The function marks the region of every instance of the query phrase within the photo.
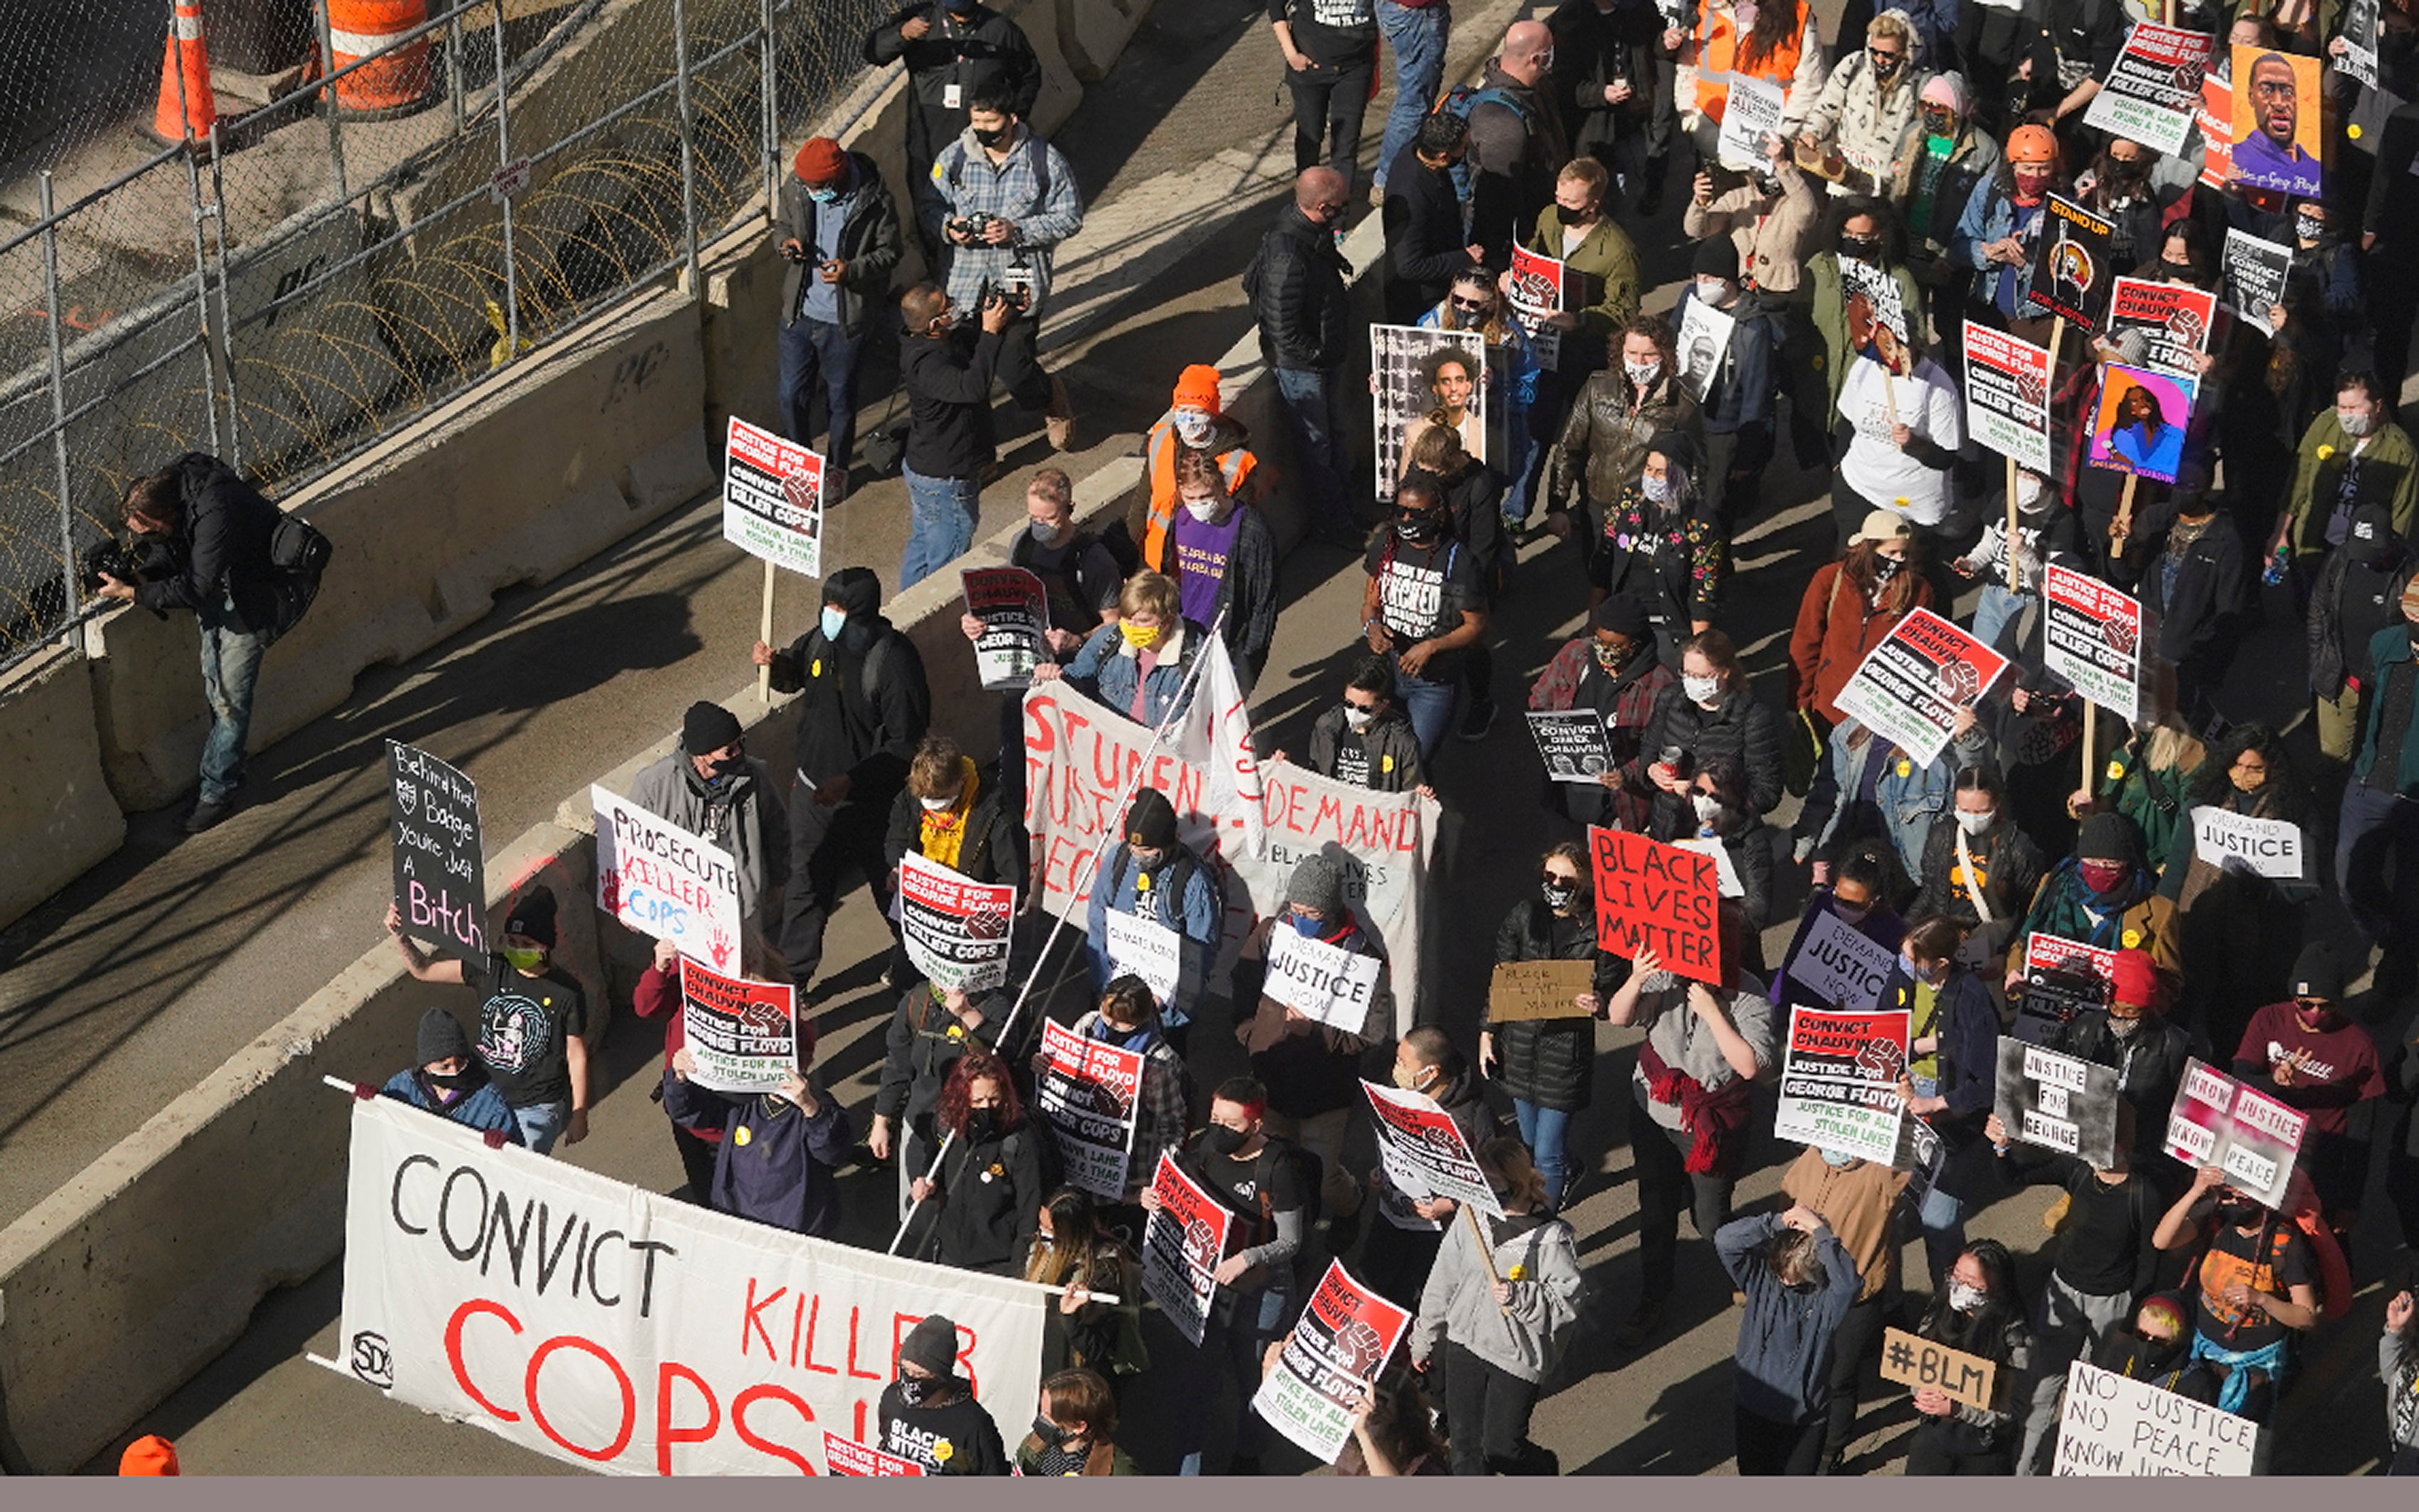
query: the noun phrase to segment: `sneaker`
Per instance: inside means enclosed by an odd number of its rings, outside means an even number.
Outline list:
[[[1641,1303],[1613,1335],[1614,1343],[1623,1350],[1637,1350],[1655,1334],[1660,1320],[1660,1304],[1656,1303]]]
[[[1482,704],[1473,703],[1463,718],[1457,737],[1466,742],[1481,742],[1491,730],[1497,716],[1497,706],[1491,700]]]
[[[182,823],[182,832],[191,835],[201,834],[216,826],[229,817],[234,810],[235,805],[232,798],[198,801]]]
[[[1062,378],[1054,375],[1051,380],[1051,400],[1044,413],[1045,433],[1053,449],[1061,452],[1071,451],[1074,413],[1071,399]]]

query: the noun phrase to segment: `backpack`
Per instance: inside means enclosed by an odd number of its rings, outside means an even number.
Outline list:
[[[1033,178],[1039,201],[1045,205],[1050,198],[1052,180],[1050,166],[1051,149],[1048,143],[1028,129],[1026,143],[1030,147]],[[963,184],[963,177],[967,157],[963,142],[952,142],[948,149],[947,183],[953,208],[956,195]]]
[[[285,511],[272,531],[270,543],[271,622],[259,632],[264,645],[272,643],[300,623],[315,600],[334,547],[325,535],[297,515]]]
[[[1456,84],[1447,90],[1431,111],[1431,115],[1447,115],[1467,123],[1474,108],[1482,102],[1491,102],[1510,108],[1520,119],[1524,131],[1535,132],[1535,122],[1529,107],[1517,97],[1499,87]],[[1466,159],[1450,169],[1457,199],[1467,205],[1471,198],[1474,173]]]
[[[1276,1233],[1267,1191],[1277,1161],[1289,1161],[1302,1193],[1303,1239],[1293,1263],[1299,1272],[1312,1250],[1315,1230],[1323,1218],[1323,1196],[1324,1162],[1321,1156],[1290,1141],[1270,1134],[1255,1163],[1254,1181],[1256,1203],[1256,1230],[1244,1248],[1272,1241]],[[1200,1130],[1188,1136],[1183,1147],[1198,1171],[1198,1147],[1207,1130]],[[1252,1214],[1239,1214],[1252,1222]]]
[[[1183,904],[1194,872],[1204,869],[1204,864],[1188,846],[1179,845],[1177,856],[1170,861],[1167,870],[1168,880],[1161,889],[1173,898],[1172,914],[1180,920]],[[1119,843],[1110,880],[1110,896],[1113,900],[1121,889],[1132,857],[1131,847]],[[1225,911],[1226,900],[1223,876],[1214,869],[1208,869],[1217,912],[1222,920]]]

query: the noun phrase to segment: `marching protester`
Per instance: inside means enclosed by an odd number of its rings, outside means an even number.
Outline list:
[[[1634,316],[1612,339],[1608,350],[1615,365],[1590,377],[1573,401],[1570,413],[1545,461],[1546,526],[1556,535],[1578,545],[1582,566],[1591,565],[1607,540],[1610,514],[1642,477],[1649,446],[1658,435],[1672,434],[1696,440],[1703,429],[1698,403],[1680,379],[1672,326],[1659,316]]]
[[[1773,456],[1774,400],[1780,383],[1774,364],[1782,336],[1778,309],[1743,285],[1737,249],[1729,239],[1716,237],[1700,242],[1692,262],[1692,278],[1674,311],[1674,325],[1685,329],[1692,301],[1729,316],[1734,325],[1711,376],[1697,386],[1705,434],[1705,453],[1701,477],[1707,513],[1726,538],[1753,504],[1755,481]]]
[[[1736,899],[1755,946],[1748,964],[1760,974],[1764,969],[1760,932],[1772,921],[1773,861],[1772,832],[1752,807],[1746,773],[1738,759],[1718,751],[1697,763],[1684,788],[1656,794],[1647,832],[1651,838],[1715,856],[1722,876],[1718,886],[1723,896]]]
[[[1049,621],[1042,635],[1050,662],[1062,666],[1080,651],[1089,637],[1118,621],[1122,577],[1113,554],[1098,536],[1076,524],[1071,479],[1061,468],[1046,467],[1037,471],[1026,488],[1026,531],[1018,533],[1009,548],[1009,564],[1032,572],[1041,580]],[[1000,751],[1017,752],[1024,738],[1023,702],[1016,697],[1001,699]],[[1011,758],[1000,764],[1004,810],[1021,816],[1024,811],[1024,762]],[[971,643],[984,634],[984,622],[970,613],[961,617],[961,629]]]
[[[2008,1395],[1996,1397],[2010,1406],[1978,1407],[1953,1399],[1937,1386],[1918,1386],[1913,1395],[1918,1422],[1908,1451],[1905,1473],[1909,1475],[2006,1475],[2013,1470],[2022,1430],[2012,1404],[2019,1399],[2011,1387],[2031,1370],[2034,1344],[2010,1252],[1995,1240],[1982,1240],[1964,1248],[1948,1272],[1916,1332],[1921,1337],[1993,1363]]]
[[[2289,1001],[2271,1003],[2252,1014],[2233,1057],[2233,1073],[2306,1117],[2299,1156],[2339,1238],[2350,1234],[2366,1185],[2370,1149],[2367,1137],[2352,1133],[2350,1117],[2357,1103],[2382,1096],[2386,1088],[2377,1046],[2366,1029],[2342,1014],[2343,975],[2331,944],[2316,939],[2303,947],[2288,978]]]
[[[1948,1273],[1965,1243],[1964,1212],[1991,1194],[1986,1143],[1980,1137],[1995,1103],[1999,1014],[1980,979],[1956,960],[1963,933],[1953,921],[1937,917],[1918,919],[1907,933],[1877,1003],[1882,1011],[1908,1011],[1908,1057],[1900,1088],[1908,1116],[1922,1119],[1945,1148],[1945,1165],[1922,1200],[1917,1214],[1935,1284]]]
[[[672,940],[657,940],[648,967],[640,974],[633,989],[632,1005],[636,1018],[665,1020],[663,1068],[668,1073],[686,1042],[686,1006],[680,949]],[[722,1126],[712,1119],[695,1128],[675,1119],[668,1121],[683,1169],[688,1200],[702,1205],[710,1204]],[[790,984],[788,974],[761,934],[750,928],[743,932],[740,961],[743,978]],[[655,1094],[661,1102],[664,1084],[659,1083]]]
[[[1257,455],[1248,447],[1249,433],[1240,421],[1225,413],[1218,369],[1197,363],[1182,369],[1172,393],[1170,408],[1145,436],[1145,486],[1136,489],[1125,519],[1128,543],[1136,548],[1142,565],[1160,572],[1169,571],[1165,545],[1179,506],[1177,467],[1183,455],[1198,452],[1214,459],[1225,495],[1241,501],[1256,491]],[[1102,607],[1114,608],[1114,588]]]
[[[1429,471],[1443,490],[1454,538],[1471,552],[1478,579],[1491,605],[1508,591],[1511,577],[1510,536],[1517,528],[1499,471],[1479,461],[1466,450],[1460,433],[1452,427],[1431,424],[1406,451],[1410,469]],[[1462,658],[1464,712],[1456,733],[1464,741],[1483,740],[1496,717],[1492,648],[1484,635],[1466,648]],[[1527,505],[1525,486],[1518,506],[1525,512]]]
[[[1348,197],[1357,167],[1365,112],[1376,88],[1379,34],[1374,0],[1332,0],[1315,4],[1300,0],[1268,0],[1268,18],[1287,67],[1285,81],[1292,99],[1294,120],[1294,165],[1297,173],[1322,163],[1344,177]]]
[[[1656,653],[1653,627],[1644,606],[1632,594],[1615,592],[1595,606],[1588,622],[1592,633],[1573,639],[1558,651],[1529,694],[1530,710],[1560,713],[1580,708],[1599,716],[1606,729],[1610,762],[1592,785],[1548,781],[1548,807],[1579,825],[1600,824],[1642,831],[1650,819],[1656,788],[1644,773],[1647,731],[1664,699],[1677,690],[1679,679]]]
[[[1747,773],[1747,807],[1759,816],[1772,811],[1781,797],[1779,722],[1769,707],[1748,689],[1745,671],[1732,640],[1718,628],[1694,634],[1680,644],[1680,695],[1660,701],[1644,742],[1652,756],[1644,773],[1649,783],[1666,794],[1685,794],[1697,769],[1715,757],[1729,757]]]
[[[771,934],[779,922],[774,910],[779,889],[788,879],[790,821],[767,763],[747,754],[741,721],[720,703],[701,700],[686,710],[678,744],[670,753],[641,770],[630,784],[630,802],[714,844],[731,856],[736,870],[741,918]]]
[[[1394,58],[1395,99],[1385,121],[1371,196],[1374,203],[1383,201],[1391,169],[1428,120],[1440,118],[1428,109],[1437,97],[1446,64],[1445,52],[1452,26],[1451,0],[1377,0],[1376,18]]]
[[[1780,1214],[1751,1215],[1729,1223],[1713,1235],[1717,1255],[1746,1303],[1734,1355],[1733,1416],[1737,1467],[1740,1475],[1813,1474],[1822,1459],[1830,1426],[1834,1341],[1858,1293],[1858,1270],[1823,1216],[1799,1203]]]
[[[969,1054],[988,1054],[998,1046],[1000,1036],[1007,1030],[1013,999],[1000,991],[976,994],[919,981],[902,993],[886,1028],[884,1059],[866,1146],[877,1162],[899,1156],[899,1211],[903,1221],[911,1208],[911,1186],[930,1165],[941,1140],[934,1123],[942,1093],[959,1059]]]
[[[1146,786],[1128,808],[1119,840],[1102,853],[1088,903],[1086,931],[1094,984],[1102,990],[1128,969],[1113,952],[1108,918],[1112,912],[1143,920],[1178,936],[1171,946],[1176,989],[1172,997],[1158,1002],[1161,1028],[1179,1057],[1186,1051],[1193,1009],[1205,987],[1204,977],[1220,942],[1225,908],[1222,887],[1213,868],[1179,838],[1176,814],[1165,795]]]
[[[481,1063],[472,1054],[469,1038],[452,1012],[433,1007],[423,1015],[417,1030],[415,1065],[393,1075],[379,1090],[384,1095],[482,1134],[496,1133],[514,1145],[524,1144],[516,1119]]]
[[[2319,1321],[2318,1259],[2308,1240],[2293,1223],[2229,1184],[2226,1171],[2205,1165],[2162,1216],[2153,1239],[2159,1250],[2172,1252],[2205,1246],[2197,1267],[2191,1358],[2220,1381],[2215,1404],[2220,1410],[2265,1422],[2292,1363],[2292,1336]]]
[[[1032,1476],[1062,1476],[1136,1475],[1141,1473],[1126,1451],[1114,1442],[1118,1421],[1116,1400],[1107,1381],[1092,1369],[1075,1368],[1054,1372],[1043,1381],[1034,1428],[1019,1445],[1013,1461],[1018,1473]]]
[[[2042,881],[2026,918],[2010,940],[2007,991],[2014,994],[2026,939],[2035,932],[2106,949],[2141,949],[2164,968],[2173,968],[2178,959],[2171,903],[2155,891],[2154,879],[2144,862],[2140,829],[2121,814],[2100,811],[2084,820],[2072,856],[2054,865]]]
[[[930,1239],[920,1250],[941,1264],[1000,1274],[1019,1274],[1030,1252],[1055,1152],[1048,1134],[1029,1119],[1006,1061],[987,1051],[976,1050],[961,1055],[951,1066],[932,1111],[932,1129],[947,1144],[932,1173],[913,1178],[909,1197],[931,1216],[917,1215]]]
[[[2321,763],[2333,784],[2345,777],[2360,731],[2365,691],[2376,686],[2378,671],[2369,648],[2379,633],[2396,626],[2402,618],[2398,600],[2419,571],[2419,550],[2394,529],[2388,508],[2374,501],[2360,503],[2353,511],[2342,548],[2324,556],[2313,584],[2306,617],[2309,678]]]
[[[2134,1127],[2141,1131],[2164,1131],[2189,1058],[2213,1059],[2206,1037],[2166,1014],[2171,988],[2148,951],[2128,948],[2116,950],[2109,970],[2108,1002],[2104,1008],[2087,1004],[2046,1037],[2044,1047],[2118,1071],[2118,1094],[2133,1110]]]
[[[2395,931],[2394,919],[2411,919],[2419,904],[2419,579],[2404,586],[2399,604],[2403,624],[2380,629],[2369,646],[2378,679],[2342,797],[2335,839],[2337,891],[2369,947],[2382,947],[2375,985],[2406,990],[2419,972],[2419,943],[2409,931]]]
[[[1386,658],[1394,671],[1394,690],[1413,727],[1424,764],[1432,763],[1452,717],[1461,681],[1461,658],[1486,634],[1490,602],[1473,553],[1452,536],[1442,483],[1432,474],[1414,469],[1394,489],[1394,515],[1371,536],[1364,558],[1364,635],[1370,651]]]
[[[1592,602],[1620,592],[1642,604],[1656,642],[1658,659],[1668,666],[1678,662],[1680,642],[1711,628],[1725,564],[1720,523],[1700,488],[1701,463],[1697,446],[1682,432],[1658,432],[1646,445],[1637,481],[1626,487],[1605,513],[1603,536],[1587,560]]]
[[[840,1198],[835,1168],[846,1159],[852,1138],[850,1118],[832,1096],[810,1078],[814,1042],[812,1026],[800,1025],[797,1035],[799,1068],[788,1073],[777,1089],[747,1094],[716,1092],[697,1085],[695,1051],[686,1044],[674,1054],[662,1080],[662,1102],[670,1119],[697,1133],[712,1129],[718,1136],[708,1204],[717,1211],[815,1238],[831,1238],[840,1224]]]
[[[1349,204],[1349,184],[1333,168],[1318,166],[1299,173],[1292,203],[1281,209],[1241,283],[1253,310],[1263,362],[1272,373],[1290,424],[1316,540],[1357,551],[1364,543],[1346,496],[1353,468],[1346,440],[1345,370],[1356,342],[1348,281],[1349,270],[1335,243]]]
[[[1549,88],[1556,41],[1544,23],[1520,20],[1507,30],[1499,53],[1484,66],[1480,87],[1468,105],[1469,206],[1472,240],[1486,252],[1482,260],[1492,268],[1508,267],[1511,242],[1552,197],[1554,177],[1569,157],[1567,139]]]
[[[918,1465],[925,1475],[1008,1475],[1011,1465],[991,1412],[975,1398],[973,1381],[956,1373],[960,1355],[959,1328],[948,1317],[935,1313],[919,1320],[896,1346],[896,1377],[883,1391],[876,1409],[880,1450]]]
[[[1835,195],[1877,193],[1893,182],[1918,119],[1917,102],[1929,65],[1924,44],[1904,9],[1885,9],[1869,21],[1861,52],[1845,48],[1814,99],[1804,110],[1798,141],[1803,152],[1822,159]]]
[[[1172,578],[1144,570],[1127,579],[1117,600],[1118,618],[1095,630],[1069,662],[1037,665],[1032,675],[1037,684],[1063,678],[1114,712],[1154,730],[1179,716],[1190,704],[1196,680],[1191,674],[1207,643],[1208,629],[1181,616],[1180,592]]]
[[[1103,1226],[1099,1210],[1087,1195],[1075,1187],[1061,1187],[1040,1206],[1022,1279],[1061,1290],[1045,1312],[1041,1366],[1046,1375],[1071,1368],[1085,1368],[1102,1376],[1114,1396],[1149,1365],[1149,1356],[1142,1333],[1141,1271],[1131,1247]]]
[[[897,210],[874,160],[820,135],[802,144],[779,193],[780,253],[785,261],[778,381],[786,435],[802,447],[811,441],[810,414],[818,385],[827,400],[828,440],[823,501],[827,506],[846,498],[856,426],[855,379],[873,307],[884,305],[903,247]]]
[[[1387,1176],[1382,1164],[1369,1171],[1368,1185],[1377,1197],[1380,1221],[1369,1226],[1358,1273],[1374,1288],[1405,1306],[1417,1306],[1448,1227],[1458,1215],[1459,1204],[1450,1197],[1403,1189]],[[1448,1116],[1473,1152],[1497,1137],[1498,1120],[1482,1095],[1479,1081],[1444,1030],[1423,1025],[1398,1040],[1391,1075],[1397,1088],[1421,1094]],[[1556,1207],[1549,1179],[1547,1206]]]
[[[1921,887],[1911,909],[1916,917],[1946,916],[1964,930],[1965,943],[1959,953],[1990,981],[2004,979],[2006,946],[2039,887],[2044,865],[2041,851],[2016,824],[2003,781],[1993,767],[1986,764],[1964,766],[1950,782],[1950,811],[1934,819],[1923,842],[1918,868]]]
[[[1256,682],[1273,636],[1277,615],[1277,549],[1273,532],[1259,510],[1232,497],[1216,458],[1188,446],[1174,465],[1180,510],[1167,532],[1163,572],[1177,585],[1179,616],[1194,625],[1219,625],[1242,690],[1248,694]]]
[[[1303,761],[1312,771],[1346,784],[1379,792],[1433,791],[1427,787],[1416,733],[1394,695],[1395,674],[1383,659],[1372,656],[1358,662],[1345,686],[1340,702],[1322,712],[1312,726]],[[1287,752],[1278,748],[1266,759],[1270,764],[1288,761]]]
[[[1921,763],[1851,717],[1831,733],[1826,759],[1810,784],[1796,825],[1795,858],[1811,861],[1819,883],[1837,857],[1861,850],[1883,856],[1891,865],[1887,896],[1903,903],[1925,880],[1929,837],[1949,806],[1952,779],[1948,760]]]
[[[1820,1463],[1805,1461],[1805,1438],[1788,1440],[1790,1472],[1838,1474],[1855,1432],[1862,1378],[1878,1356],[1887,1309],[1899,1301],[1900,1248],[1893,1220],[1912,1174],[1846,1152],[1809,1146],[1784,1174],[1781,1192],[1793,1204],[1790,1213],[1810,1216],[1838,1242],[1858,1278],[1853,1298],[1831,1325],[1827,1341],[1808,1337],[1795,1341],[1794,1365],[1812,1365],[1803,1352],[1810,1347],[1828,1350],[1829,1366],[1826,1379],[1797,1378],[1807,1407],[1821,1408]],[[1755,1433],[1740,1440],[1743,1453],[1750,1437],[1767,1450],[1778,1446],[1776,1427],[1807,1428],[1795,1412],[1785,1425],[1760,1412]],[[1757,1304],[1755,1288],[1745,1285],[1733,1269],[1733,1281],[1748,1293],[1751,1319]],[[1791,1257],[1799,1283],[1806,1279],[1804,1253]],[[1747,1342],[1747,1322],[1742,1322],[1741,1344]],[[1733,1229],[1757,1219],[1734,1220]]]
[[[1896,512],[1875,509],[1867,514],[1838,562],[1816,569],[1805,591],[1789,644],[1791,701],[1798,713],[1818,715],[1826,731],[1843,720],[1835,700],[1866,657],[1912,609],[1934,608],[1934,591],[1929,576],[1922,571],[1912,523]]]
[[[1563,310],[1546,322],[1563,337],[1559,364],[1547,389],[1553,395],[1552,413],[1544,417],[1549,424],[1591,375],[1606,367],[1611,342],[1639,312],[1641,285],[1637,245],[1606,208],[1610,179],[1604,165],[1582,154],[1564,165],[1557,176],[1552,200],[1539,211],[1525,245],[1528,251],[1563,261],[1565,283]]]
[[[1491,1009],[1479,1032],[1479,1072],[1510,1098],[1520,1134],[1545,1181],[1548,1203],[1559,1210],[1569,1196],[1573,1175],[1567,1151],[1568,1123],[1592,1102],[1595,1053],[1594,1022],[1628,965],[1597,945],[1590,865],[1584,845],[1567,840],[1549,849],[1541,861],[1536,895],[1518,902],[1496,931],[1495,962],[1561,961],[1592,962],[1591,990],[1573,998],[1574,1015],[1494,1022]]]
[[[1027,874],[1025,828],[1006,807],[997,764],[979,765],[947,735],[928,734],[918,745],[910,764],[906,785],[893,804],[885,839],[885,854],[894,874],[906,856],[912,854],[981,885],[1020,885]],[[903,986],[911,970],[902,945],[893,959],[893,979]]]
[[[1138,1198],[1152,1179],[1160,1152],[1180,1147],[1189,1130],[1194,1081],[1189,1070],[1162,1027],[1161,1011],[1147,981],[1127,973],[1111,979],[1101,992],[1097,1007],[1070,1025],[1071,1034],[1139,1054],[1144,1057],[1124,1191],[1104,1211],[1103,1222],[1130,1242],[1138,1242],[1143,1229]]]
[[[1483,265],[1485,250],[1466,239],[1462,207],[1453,180],[1467,155],[1467,118],[1450,111],[1434,111],[1420,118],[1416,132],[1397,153],[1380,159],[1381,216],[1387,250],[1382,278],[1382,300],[1387,324],[1409,325],[1443,300],[1456,278]]]
[[[1485,373],[1486,454],[1493,462],[1487,472],[1504,481],[1502,511],[1510,519],[1524,520],[1541,443],[1536,417],[1546,399],[1544,360],[1537,344],[1524,333],[1497,281],[1483,267],[1456,274],[1443,300],[1419,316],[1417,328],[1475,332],[1483,343]],[[1426,454],[1425,444],[1437,431],[1459,428],[1434,424],[1433,415],[1415,420],[1404,432],[1404,468],[1422,467],[1441,473],[1441,460]],[[1472,522],[1487,528],[1487,539],[1463,531],[1463,537],[1492,567],[1494,517]]]
[[[2225,866],[2203,858],[2197,846],[2170,856],[2161,889],[2175,904],[2178,963],[2184,978],[2199,986],[2196,1012],[2212,1045],[2236,1042],[2255,1009],[2278,997],[2303,935],[2304,906],[2318,892],[2315,866],[2305,858],[2296,878],[2262,876],[2239,860]],[[2279,736],[2260,724],[2246,724],[2231,730],[2190,785],[2184,803],[2199,823],[2204,811],[2291,825],[2303,836],[2308,833],[2307,799]]]
[[[1896,952],[1906,933],[1906,920],[1882,900],[1887,889],[1887,867],[1878,846],[1869,845],[1849,850],[1829,866],[1827,886],[1818,882],[1803,908],[1796,930],[1781,958],[1782,968],[1775,982],[1774,1005],[1778,1011],[1801,1006],[1828,1011],[1832,1004],[1789,969],[1821,919],[1831,918],[1886,949]]]

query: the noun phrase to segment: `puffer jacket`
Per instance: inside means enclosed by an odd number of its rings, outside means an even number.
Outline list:
[[[1493,1041],[1496,1067],[1492,1080],[1508,1097],[1547,1109],[1572,1113],[1590,1105],[1595,1053],[1594,1019],[1572,1017],[1484,1025]],[[1627,975],[1627,963],[1597,948],[1593,910],[1585,908],[1568,919],[1555,916],[1538,898],[1519,902],[1499,926],[1493,946],[1496,964],[1545,960],[1595,962],[1593,991],[1607,999]]]
[[[1828,137],[1847,164],[1846,177],[1834,193],[1887,193],[1912,143],[1918,142],[1918,95],[1930,76],[1925,68],[1925,47],[1918,29],[1907,23],[1908,54],[1894,84],[1885,90],[1872,76],[1869,54],[1860,46],[1845,53],[1805,117],[1805,130],[1819,139]],[[1884,11],[1907,21],[1904,11]]]
[[[1546,460],[1547,495],[1549,508],[1566,508],[1565,501],[1584,484],[1586,498],[1606,508],[1641,474],[1648,444],[1656,434],[1668,429],[1681,432],[1703,452],[1703,429],[1698,402],[1672,374],[1662,374],[1642,403],[1631,404],[1632,387],[1618,364],[1590,377]]]
[[[1271,367],[1330,371],[1345,367],[1360,332],[1351,319],[1348,281],[1351,270],[1327,231],[1310,223],[1296,207],[1287,206],[1264,238],[1257,258],[1243,276],[1243,289],[1253,302],[1263,360]]]
[[[1709,756],[1727,755],[1739,760],[1748,779],[1749,805],[1758,816],[1769,813],[1779,804],[1782,792],[1782,761],[1779,719],[1769,706],[1744,688],[1734,691],[1716,708],[1708,711],[1682,695],[1662,700],[1645,741],[1646,759],[1652,763],[1659,752],[1676,745],[1689,752],[1701,768]]]

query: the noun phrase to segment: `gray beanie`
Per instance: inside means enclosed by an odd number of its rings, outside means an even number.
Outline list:
[[[1303,858],[1295,868],[1287,883],[1287,903],[1311,909],[1329,920],[1339,919],[1343,913],[1342,876],[1338,865],[1322,853],[1315,853]]]

